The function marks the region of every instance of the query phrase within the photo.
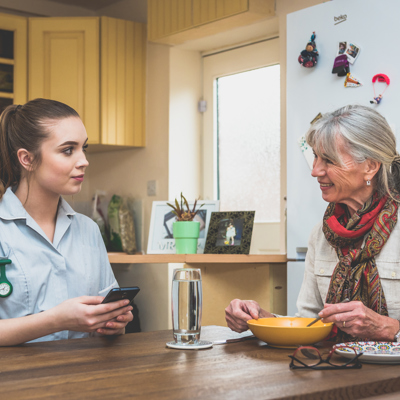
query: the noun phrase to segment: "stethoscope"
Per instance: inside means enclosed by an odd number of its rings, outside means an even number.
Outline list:
[[[7,297],[12,293],[13,289],[11,282],[7,279],[6,274],[5,266],[12,263],[13,262],[9,259],[3,258],[4,259],[0,259],[0,298],[3,297]]]

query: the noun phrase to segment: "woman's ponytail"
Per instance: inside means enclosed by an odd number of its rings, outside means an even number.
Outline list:
[[[20,178],[20,170],[16,152],[14,150],[14,140],[10,136],[13,124],[9,122],[16,117],[15,116],[20,106],[18,105],[9,105],[3,112],[0,117],[0,200],[8,187],[17,183]]]

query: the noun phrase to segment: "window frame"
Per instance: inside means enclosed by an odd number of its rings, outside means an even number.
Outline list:
[[[216,83],[217,78],[259,68],[278,64],[282,66],[280,58],[280,43],[278,35],[250,44],[246,44],[233,49],[225,50],[210,54],[203,55],[203,98],[206,102],[207,108],[203,115],[203,123],[201,147],[201,158],[202,162],[201,181],[202,194],[204,199],[217,199],[218,193],[217,160],[218,153]],[[250,254],[260,254],[280,252],[282,247],[281,238],[284,229],[284,221],[277,222],[254,223]],[[280,199],[281,219],[283,214],[284,202],[282,198],[284,191],[282,176],[287,172],[282,159],[282,148],[286,142],[282,140],[282,123],[281,125],[281,178]],[[281,68],[281,79],[286,74]],[[285,94],[281,92],[281,100]]]

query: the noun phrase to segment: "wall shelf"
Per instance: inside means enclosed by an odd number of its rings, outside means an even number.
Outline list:
[[[110,263],[143,264],[166,263],[208,264],[206,263],[219,264],[259,264],[282,263],[287,263],[287,254],[253,254],[249,255],[221,254],[146,254],[148,255],[139,254],[129,255],[125,253],[111,252],[108,254]]]

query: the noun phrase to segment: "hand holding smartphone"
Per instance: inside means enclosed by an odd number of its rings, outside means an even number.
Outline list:
[[[138,293],[141,289],[138,287],[122,287],[120,288],[114,288],[110,290],[102,302],[102,304],[126,299],[130,300],[130,304],[131,304],[134,298]]]

